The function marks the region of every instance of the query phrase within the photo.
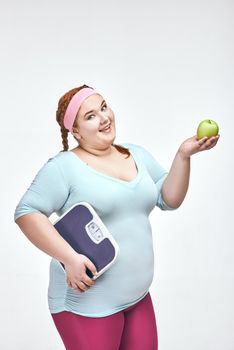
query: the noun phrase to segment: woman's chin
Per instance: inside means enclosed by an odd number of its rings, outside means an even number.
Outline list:
[[[113,143],[116,137],[115,131],[114,130],[110,130],[112,131],[106,132],[104,134],[104,132],[99,135],[99,138],[101,135],[101,139],[105,142],[108,142]]]

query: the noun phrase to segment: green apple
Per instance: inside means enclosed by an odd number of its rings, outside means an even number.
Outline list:
[[[219,127],[217,123],[214,121],[210,119],[206,119],[206,120],[201,121],[199,125],[198,126],[197,131],[197,135],[198,139],[200,139],[206,136],[209,138],[217,135],[219,131]]]

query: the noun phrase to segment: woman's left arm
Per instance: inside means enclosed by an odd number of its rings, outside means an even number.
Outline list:
[[[190,159],[193,154],[206,150],[213,148],[217,144],[219,137],[219,135],[209,138],[205,137],[199,140],[196,135],[184,141],[179,148],[173,161],[169,172],[163,184],[162,189],[162,195],[164,200],[169,207],[174,208],[178,208],[183,201],[187,192],[189,184],[190,170]]]

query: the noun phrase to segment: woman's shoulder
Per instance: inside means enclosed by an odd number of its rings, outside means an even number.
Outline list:
[[[134,153],[134,154],[144,162],[152,162],[154,159],[155,161],[154,155],[147,149],[143,146],[138,144],[126,143],[122,143],[121,146],[128,148],[130,152]]]
[[[131,151],[135,151],[136,153],[140,153],[139,154],[144,152],[145,150],[141,145],[129,143],[121,143],[120,146],[124,147],[130,150]]]
[[[68,151],[62,151],[60,152],[59,152],[49,158],[48,158],[43,167],[44,168],[49,168],[47,169],[54,168],[58,168],[62,167],[63,168],[71,162],[72,158],[70,153],[72,152]]]
[[[61,151],[59,152],[50,158],[49,157],[49,161],[62,163],[65,162],[70,161],[70,159],[72,159],[71,153],[73,152],[70,151]]]

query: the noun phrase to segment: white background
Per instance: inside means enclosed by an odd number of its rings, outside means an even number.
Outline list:
[[[1,331],[0,348],[6,350],[63,350],[63,345],[51,320],[47,305],[48,268],[50,258],[33,246],[20,231],[13,221],[15,206],[41,166],[61,149],[60,133],[55,118],[58,99],[69,89],[86,83],[99,91],[115,112],[117,128],[117,142],[129,142],[139,144],[147,148],[168,171],[178,147],[185,139],[195,134],[198,123],[203,119],[210,118],[216,120],[220,126],[220,141],[214,149],[192,156],[190,187],[185,201],[177,211],[163,212],[156,208],[151,215],[155,249],[155,276],[151,291],[156,313],[159,337],[159,350],[234,350],[234,287],[233,172],[234,166],[233,162],[234,48],[234,2],[230,0],[197,0],[93,1],[49,1],[9,0],[0,2],[1,70],[1,234],[0,257],[1,261],[0,316]]]

